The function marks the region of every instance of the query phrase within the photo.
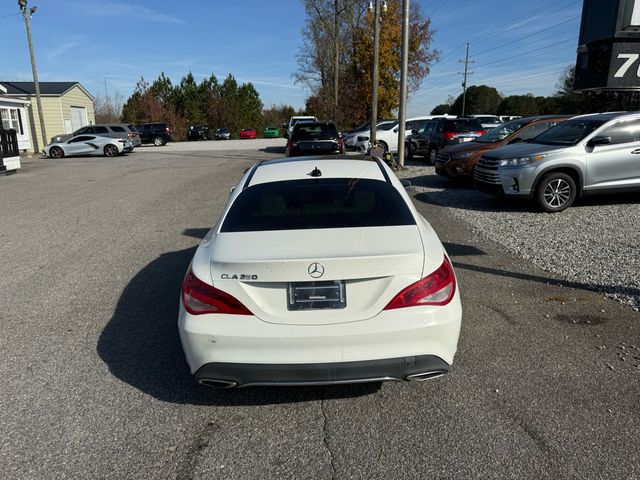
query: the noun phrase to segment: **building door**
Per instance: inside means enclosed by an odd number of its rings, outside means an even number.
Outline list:
[[[72,132],[84,126],[88,123],[87,118],[86,108],[82,107],[75,107],[71,106],[71,120]]]

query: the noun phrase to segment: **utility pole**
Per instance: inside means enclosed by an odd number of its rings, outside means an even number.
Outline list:
[[[472,74],[474,72],[468,72],[468,67],[469,63],[475,63],[469,60],[469,42],[467,42],[466,47],[466,55],[465,60],[459,62],[465,64],[464,73],[463,72],[464,77],[462,85],[463,87],[463,99],[461,116],[464,117],[465,115],[466,101],[467,79],[468,75]]]
[[[43,142],[42,148],[47,142],[47,138],[41,100],[39,84],[32,39],[31,26],[31,16],[36,12],[37,7],[28,8],[27,0],[17,0],[25,22],[29,49],[34,83],[35,88],[36,100]],[[34,141],[34,146],[37,151],[42,149],[37,144],[37,137]]]
[[[398,161],[400,168],[404,168],[405,146],[406,102],[407,104],[407,85],[408,63],[409,23],[410,0],[403,0],[402,29],[402,48],[401,71],[400,93],[399,112],[398,147]]]
[[[380,26],[380,13],[381,9],[380,0],[375,0],[374,15],[374,34],[373,57],[372,90],[371,118],[370,139],[371,146],[375,148],[376,142],[377,117],[378,97],[378,79],[379,48]],[[369,5],[369,9],[371,9],[371,2]]]

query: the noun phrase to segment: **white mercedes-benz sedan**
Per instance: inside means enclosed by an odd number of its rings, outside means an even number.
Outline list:
[[[251,385],[308,385],[426,379],[445,374],[454,359],[461,325],[461,308],[459,290],[451,262],[431,225],[418,213],[397,177],[383,162],[367,157],[299,157],[259,162],[249,169],[233,190],[219,220],[200,243],[183,281],[178,322],[181,341],[190,368],[199,384],[221,387],[241,387]]]

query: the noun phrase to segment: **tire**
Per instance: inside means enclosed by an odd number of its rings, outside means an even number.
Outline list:
[[[436,160],[438,151],[436,148],[433,148],[429,149],[427,157],[428,159],[427,163],[431,165],[435,165]]]
[[[155,137],[153,140],[153,144],[156,146],[163,146],[167,143],[166,142],[162,137]]]
[[[536,188],[535,195],[535,199],[542,210],[548,213],[554,213],[562,211],[572,205],[576,198],[577,194],[577,190],[576,183],[572,177],[564,173],[556,172],[544,176]]]
[[[49,156],[52,158],[59,159],[64,157],[64,151],[61,147],[55,146],[50,148],[49,152]]]
[[[116,157],[119,153],[118,148],[114,145],[108,144],[103,148],[103,152],[106,157]]]
[[[412,160],[414,156],[413,150],[411,142],[409,142],[405,144],[405,160]]]
[[[385,142],[381,141],[376,143],[383,149],[383,157],[386,155],[389,150],[388,146]]]

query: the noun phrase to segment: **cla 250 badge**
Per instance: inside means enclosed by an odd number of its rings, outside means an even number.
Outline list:
[[[221,279],[242,280],[256,280],[258,279],[258,275],[252,274],[221,274]]]

